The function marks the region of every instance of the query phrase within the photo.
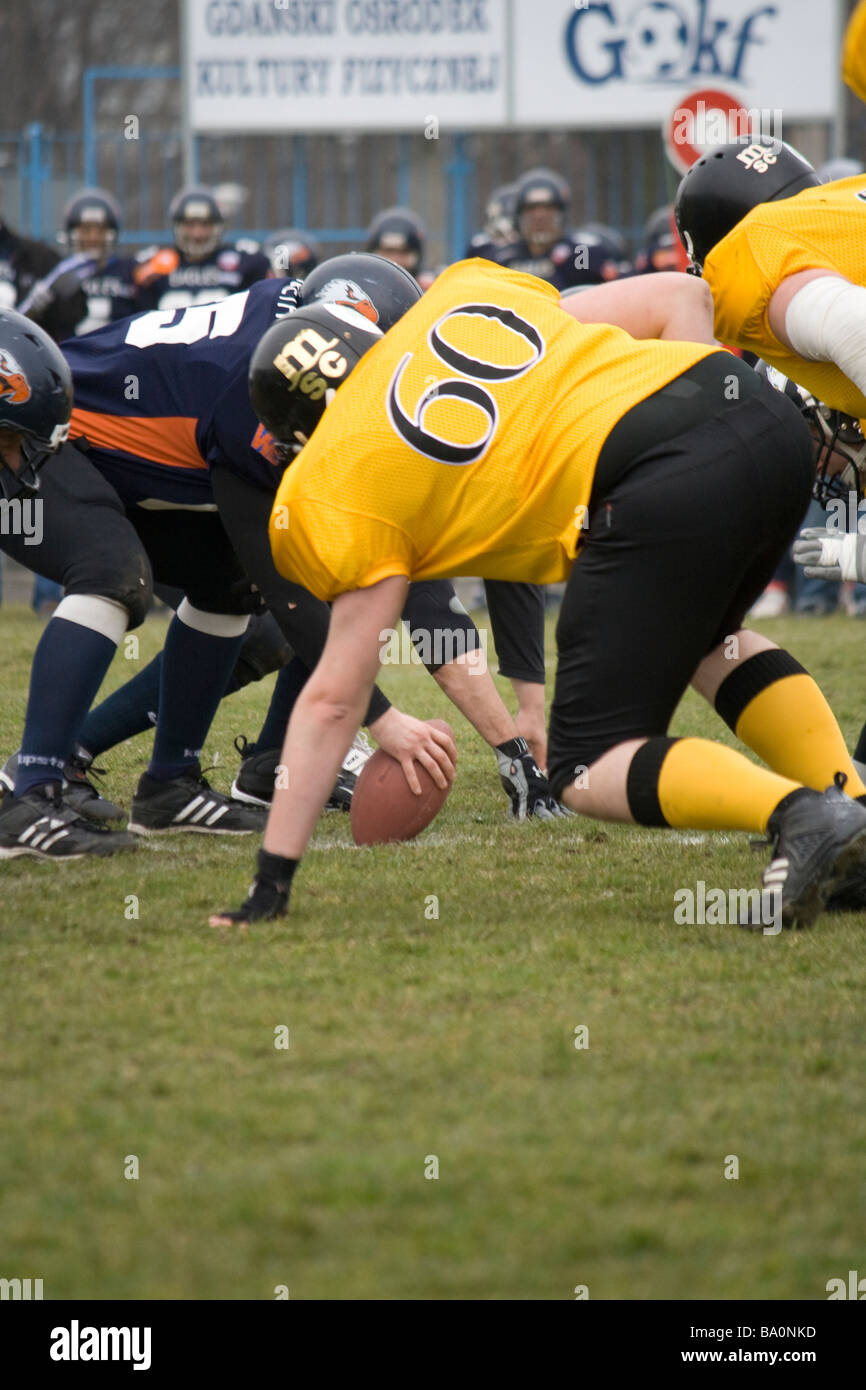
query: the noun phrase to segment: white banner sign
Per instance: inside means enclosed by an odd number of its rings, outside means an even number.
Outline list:
[[[506,114],[506,0],[186,0],[185,73],[189,121],[195,131],[408,130],[469,129],[503,125]]]
[[[658,125],[669,113],[678,93],[703,87],[732,88],[747,108],[781,110],[785,120],[831,119],[835,113],[839,83],[840,41],[835,0],[622,0],[514,0],[515,79],[512,118],[515,126],[589,127]]]
[[[197,131],[406,130],[425,131],[531,127],[562,128],[656,125],[667,116],[676,93],[708,87],[734,91],[747,107],[782,111],[786,120],[832,119],[838,102],[840,27],[838,0],[515,0],[185,0],[185,84],[190,127]]]

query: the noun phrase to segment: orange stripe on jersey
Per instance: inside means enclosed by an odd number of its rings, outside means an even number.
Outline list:
[[[76,439],[84,435],[93,446],[121,452],[159,464],[186,469],[206,469],[207,465],[198,450],[195,437],[196,419],[184,417],[146,417],[118,416],[74,408],[70,424],[70,439]]]

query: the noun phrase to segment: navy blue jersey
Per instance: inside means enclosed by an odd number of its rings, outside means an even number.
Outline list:
[[[69,437],[86,439],[91,459],[128,505],[150,499],[174,505],[207,505],[213,503],[208,469],[218,462],[265,488],[275,491],[284,467],[277,461],[271,438],[256,419],[249,401],[247,380],[250,355],[266,330],[296,307],[300,282],[270,279],[210,305],[142,313],[61,345],[73,374],[75,401]]]
[[[75,253],[62,260],[34,286],[19,308],[54,335],[55,317],[67,330],[73,327],[76,334],[84,334],[135,313],[137,309],[137,288],[134,281],[137,262],[134,257],[111,256],[106,260],[83,253]],[[74,303],[76,307],[71,319],[63,314],[63,306]]]
[[[514,244],[514,239],[507,241],[500,237],[495,239],[484,232],[479,232],[472,237],[464,255],[463,259],[481,258],[491,260],[498,263],[497,258],[499,253],[507,246]]]
[[[223,244],[203,260],[191,261],[175,247],[162,248],[154,253],[144,253],[137,266],[138,306],[143,309],[173,309],[215,301],[247,288],[268,275],[271,265],[264,253]]]
[[[59,262],[59,257],[55,251],[42,243],[23,238],[13,231],[0,218],[0,309],[19,307],[37,280],[48,273]]]
[[[498,247],[492,246],[482,253],[486,258],[507,268],[530,274],[547,281],[561,291],[574,286],[598,283],[601,278],[589,264],[589,256],[586,246],[574,235],[570,233],[559,238],[543,256],[533,256],[526,241],[522,238]]]

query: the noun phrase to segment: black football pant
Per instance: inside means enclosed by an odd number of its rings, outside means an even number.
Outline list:
[[[0,535],[0,549],[25,566],[62,585],[67,594],[103,596],[123,605],[129,613],[129,629],[140,626],[151,604],[154,580],[181,589],[195,607],[210,613],[238,615],[245,611],[244,599],[235,591],[245,576],[217,512],[150,509],[126,505],[78,445],[68,442],[41,468],[39,491],[30,496],[31,507],[39,504],[42,535],[39,545],[27,544],[25,535]]]
[[[568,581],[557,628],[558,663],[549,734],[550,784],[554,796],[605,752],[625,740],[665,735],[674,711],[702,659],[739,627],[798,529],[814,480],[813,446],[807,427],[793,404],[732,355],[719,351],[685,375],[699,389],[695,395],[660,394],[657,411],[643,403],[628,415],[607,457],[603,449],[590,508],[588,533]],[[732,376],[739,380],[739,399],[726,399],[726,384]],[[653,433],[674,435],[630,453]]]

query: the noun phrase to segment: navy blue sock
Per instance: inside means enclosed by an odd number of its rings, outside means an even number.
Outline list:
[[[78,737],[78,741],[85,750],[94,757],[122,742],[154,726],[158,704],[162,660],[160,652],[149,664],[89,713]]]
[[[266,717],[256,740],[255,747],[260,750],[281,749],[284,739],[287,724],[294,705],[310,674],[309,668],[295,655],[290,662],[279,671]]]
[[[204,741],[228,682],[243,640],[243,634],[230,638],[210,635],[190,627],[176,615],[170,623],[164,648],[158,706],[158,719],[152,760],[147,772],[158,780],[169,780],[180,775],[198,761]]]
[[[36,648],[32,665],[26,717],[14,794],[21,796],[30,788],[41,783],[61,781],[63,768],[77,740],[81,726],[114,656],[116,645],[111,639],[90,628],[63,618],[52,618],[48,623]]]

